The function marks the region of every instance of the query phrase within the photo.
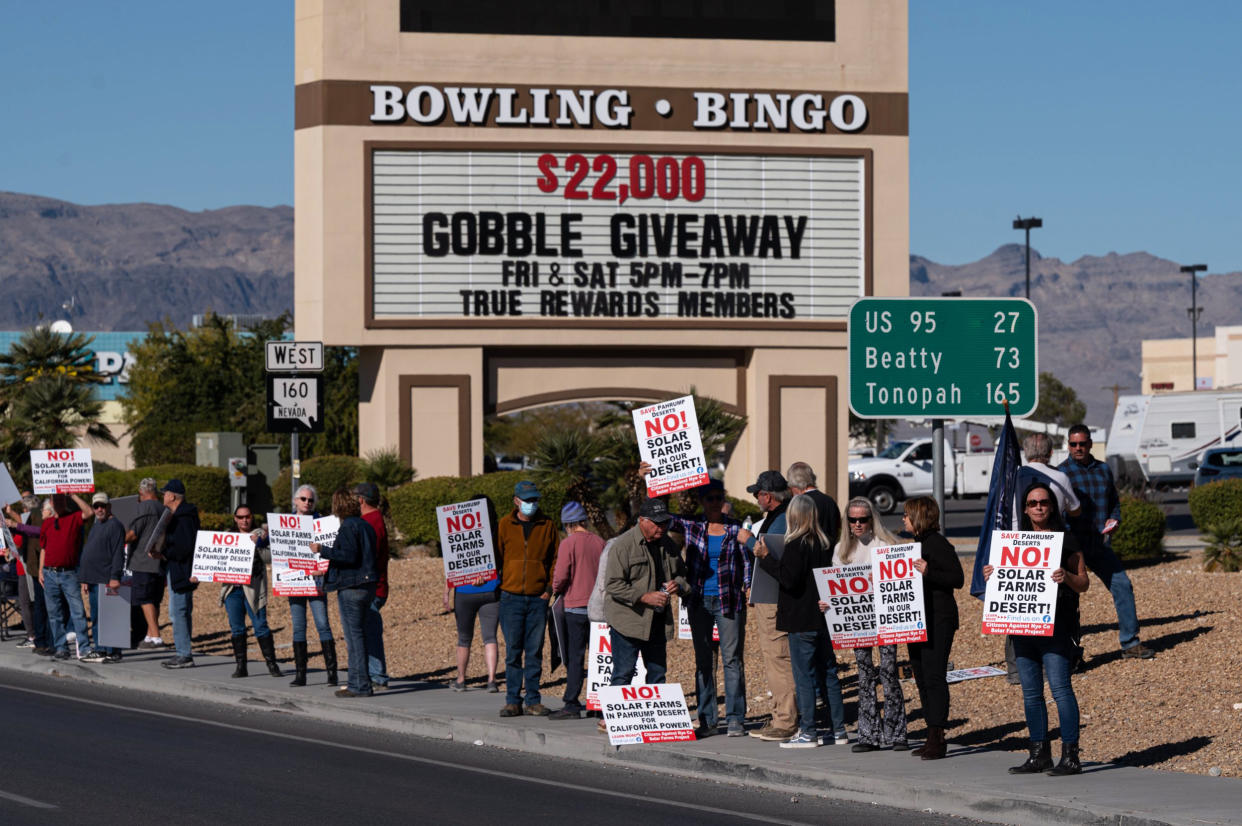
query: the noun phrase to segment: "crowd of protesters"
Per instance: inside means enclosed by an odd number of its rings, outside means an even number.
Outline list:
[[[632,524],[607,543],[593,531],[583,504],[568,501],[555,521],[540,509],[541,493],[531,480],[515,486],[512,509],[500,517],[487,499],[498,575],[445,589],[444,608],[457,616],[456,691],[464,691],[476,621],[483,636],[487,692],[498,692],[499,630],[505,635],[505,697],[499,715],[578,719],[584,714],[584,666],[592,620],[608,623],[613,661],[612,685],[629,684],[642,658],[648,684],[665,681],[667,643],[676,629],[672,597],[686,610],[694,652],[697,737],[749,735],[794,749],[849,744],[838,666],[813,572],[821,567],[869,564],[872,549],[899,542],[879,521],[868,498],[850,499],[842,516],[834,499],[817,489],[813,468],[799,461],[785,472],[765,470],[749,488],[763,514],[758,522],[730,517],[723,484],[716,479],[696,489],[698,515],[673,515],[664,498],[645,498]],[[139,483],[137,513],[127,527],[114,515],[109,494],[55,494],[42,501],[27,491],[5,517],[13,539],[5,554],[17,571],[17,595],[26,635],[19,645],[45,657],[107,664],[122,661],[121,647],[100,644],[100,594],[129,584],[143,650],[165,649],[157,618],[167,589],[174,652],[162,665],[172,669],[195,667],[192,643],[193,596],[200,583],[190,574],[200,518],[181,481]],[[1015,504],[1020,529],[1065,533],[1062,563],[1051,576],[1059,587],[1053,636],[1011,638],[1031,741],[1029,758],[1012,772],[1079,773],[1078,708],[1070,680],[1078,629],[1078,595],[1087,590],[1089,565],[1113,589],[1127,654],[1151,656],[1137,641],[1129,581],[1108,566],[1107,538],[1119,517],[1102,474],[1081,454],[1067,476],[1047,468],[1044,442],[1031,444]],[[335,592],[347,655],[347,684],[335,693],[341,697],[365,697],[388,686],[382,611],[388,596],[388,541],[378,487],[367,483],[333,492],[330,506],[341,527],[332,543],[308,545],[328,566],[315,580],[316,595],[289,597],[295,687],[308,684],[307,610],[316,626],[327,684],[338,685],[338,666],[326,595]],[[957,552],[941,533],[936,501],[923,496],[905,502],[903,528],[922,549],[913,566],[923,581],[926,640],[908,644],[907,653],[927,728],[926,740],[911,753],[927,761],[946,757],[950,699],[946,673],[959,621],[955,593],[965,582]],[[246,620],[271,677],[282,677],[267,616],[270,538],[244,503],[233,512],[235,530],[253,537],[256,553],[248,585],[222,584],[218,599],[227,616],[236,678],[248,677]],[[910,750],[896,646],[853,650],[858,676],[858,726],[852,751]],[[750,611],[757,613],[764,674],[772,696],[772,719],[760,729],[746,731],[745,633]],[[561,707],[553,712],[542,702],[543,648],[551,616],[567,678]],[[1043,686],[1046,679],[1059,710],[1062,761],[1052,764]],[[319,517],[319,493],[304,484],[293,494],[292,513]],[[1066,532],[1065,516],[1078,518],[1078,500],[1092,503],[1091,520],[1073,523],[1086,540]],[[724,668],[724,718],[721,726],[717,687],[718,664]],[[1091,446],[1083,428],[1076,428],[1078,454]],[[751,589],[765,575],[773,587]]]

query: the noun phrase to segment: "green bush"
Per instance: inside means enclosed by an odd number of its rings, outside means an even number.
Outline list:
[[[1242,520],[1227,520],[1210,525],[1207,532],[1208,543],[1205,548],[1204,557],[1204,570],[1210,572],[1237,572],[1242,569]]]
[[[320,501],[319,508],[321,512],[326,512],[330,507],[332,493],[340,487],[348,488],[362,480],[359,468],[360,463],[357,457],[342,455],[325,455],[302,460],[300,483],[314,486],[319,493]],[[291,468],[285,467],[271,484],[272,498],[275,510],[282,511],[288,508],[291,503],[292,494],[291,483],[292,477]]]
[[[218,513],[231,511],[231,498],[228,473],[225,469],[187,464],[171,464],[141,467],[126,471],[110,470],[97,470],[95,474],[96,488],[115,496],[136,495],[140,480],[147,477],[154,478],[161,487],[171,478],[179,478],[187,489],[187,501],[195,504],[201,512],[211,512]]]
[[[199,516],[201,530],[221,531],[232,531],[236,530],[236,524],[231,513],[213,513],[200,511]]]
[[[1112,548],[1120,559],[1148,559],[1160,555],[1163,549],[1162,542],[1166,526],[1165,515],[1159,506],[1140,498],[1123,495],[1121,499],[1121,523],[1112,536]]]
[[[407,543],[428,545],[439,548],[439,532],[435,510],[438,506],[467,500],[474,494],[483,492],[491,501],[501,519],[513,510],[514,486],[521,480],[529,477],[528,473],[521,471],[508,471],[469,477],[433,477],[409,483],[388,493],[392,521],[397,529],[403,534]],[[557,521],[565,498],[564,491],[546,483],[540,486],[542,511]]]
[[[1228,479],[1192,488],[1189,495],[1189,506],[1194,523],[1201,532],[1208,532],[1213,524],[1242,519],[1242,479]]]
[[[416,472],[401,456],[397,448],[384,448],[368,452],[359,463],[358,471],[361,480],[374,483],[383,491],[408,483],[415,478]]]

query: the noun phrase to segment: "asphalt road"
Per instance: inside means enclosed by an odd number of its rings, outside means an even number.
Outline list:
[[[599,766],[323,723],[283,712],[237,709],[66,681],[52,677],[0,672],[0,702],[5,711],[5,771],[0,774],[0,822],[7,825],[83,823],[114,824],[312,823],[352,819],[368,824],[555,823],[623,824],[876,823],[950,824],[968,820],[757,790],[729,784],[681,779],[621,766]]]
[[[986,498],[956,500],[948,499],[946,503],[946,535],[952,537],[978,537],[983,520]],[[1153,493],[1154,499],[1166,512],[1166,536],[1198,536],[1200,532],[1194,526],[1190,516],[1186,488]],[[896,534],[902,530],[901,507],[900,503],[896,513],[882,518],[883,524]]]

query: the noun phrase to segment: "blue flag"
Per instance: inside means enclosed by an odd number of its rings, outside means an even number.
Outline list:
[[[1013,506],[1019,470],[1022,464],[1019,445],[1008,409],[1006,409],[1006,418],[996,445],[996,452],[990,480],[990,487],[969,592],[982,600],[986,586],[983,570],[989,559],[992,534],[993,530],[1007,530],[1013,528]]]

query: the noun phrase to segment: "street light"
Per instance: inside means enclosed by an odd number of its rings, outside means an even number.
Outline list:
[[[1026,297],[1029,301],[1030,295],[1030,230],[1034,228],[1042,228],[1042,219],[1037,217],[1023,218],[1020,215],[1013,223],[1013,229],[1020,229],[1025,230],[1025,259],[1026,281]]]
[[[1206,271],[1208,265],[1202,264],[1180,266],[1180,272],[1191,274],[1192,290],[1192,307],[1187,309],[1192,321],[1192,391],[1198,389],[1197,372],[1197,321],[1202,309],[1197,307],[1197,273]]]

